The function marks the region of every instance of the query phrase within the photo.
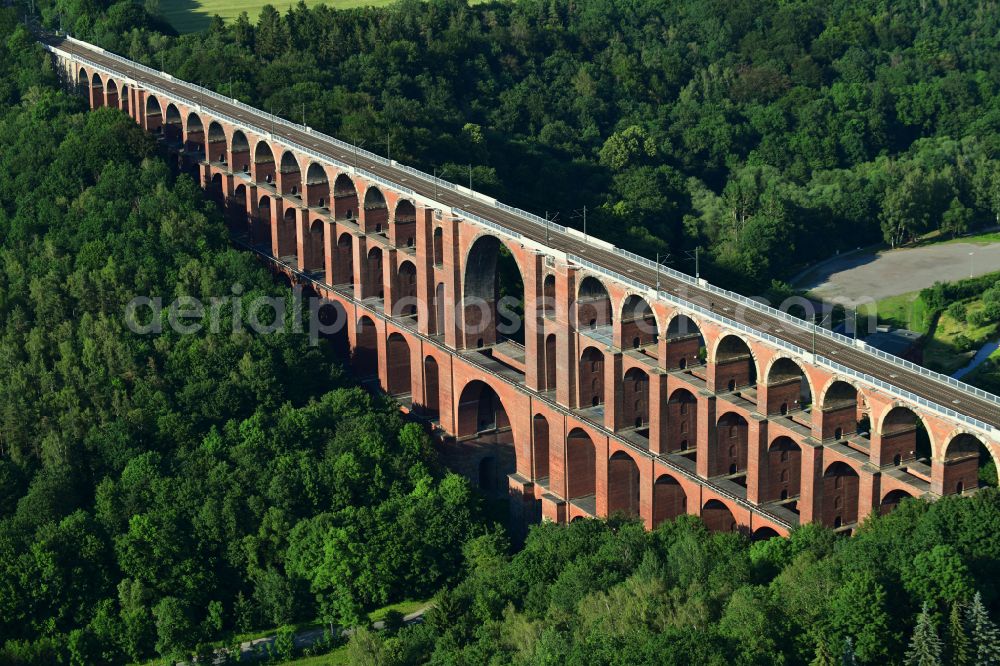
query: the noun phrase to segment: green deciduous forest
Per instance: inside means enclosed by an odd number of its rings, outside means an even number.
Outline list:
[[[580,521],[565,527],[542,525],[532,531],[523,550],[510,557],[495,535],[485,535],[466,545],[466,574],[461,583],[441,595],[425,624],[406,628],[394,635],[356,634],[348,647],[349,663],[390,665],[414,663],[455,664],[703,665],[756,664],[809,664],[816,666],[851,664],[1000,664],[1000,635],[992,621],[977,624],[970,616],[985,614],[982,599],[996,599],[1000,570],[1000,494],[991,489],[971,499],[944,499],[932,504],[907,500],[889,516],[867,522],[856,536],[843,540],[824,528],[806,525],[787,539],[777,538],[751,544],[738,534],[708,533],[699,521],[686,516],[648,533],[637,523]],[[938,660],[915,661],[905,656],[912,648],[924,649],[938,641]],[[927,609],[923,636],[913,630],[923,609]]]
[[[134,295],[191,296],[289,296],[290,290],[228,241],[220,212],[188,177],[171,171],[151,138],[117,110],[86,111],[84,101],[61,91],[52,66],[11,8],[0,13],[0,664],[115,664],[186,658],[245,633],[317,621],[341,627],[359,625],[369,610],[403,599],[435,598],[425,623],[373,632],[361,627],[342,650],[351,664],[387,664],[994,664],[1000,655],[1000,492],[987,488],[972,497],[903,502],[890,516],[868,519],[849,540],[812,525],[790,537],[752,543],[742,534],[710,534],[697,519],[685,517],[650,532],[623,518],[533,527],[521,548],[490,520],[468,482],[442,468],[423,428],[401,417],[391,402],[360,390],[332,346],[293,332],[140,336],[127,329],[122,312]],[[523,1],[469,6],[452,0],[406,1],[384,9],[263,11],[257,21],[215,22],[205,35],[171,36],[157,17],[135,2],[43,0],[35,4],[45,23],[255,104],[377,150],[464,183],[470,168],[475,187],[535,211],[560,211],[566,223],[586,204],[592,232],[645,251],[671,251],[679,268],[686,250],[706,247],[712,276],[747,290],[766,288],[797,267],[836,250],[882,239],[895,245],[932,228],[951,233],[994,221],[1000,211],[998,13],[973,3],[653,0],[614,2]]]
[[[583,206],[588,208],[588,230],[642,253],[669,252],[676,267],[694,273],[687,251],[703,246],[709,277],[746,292],[764,289],[804,265],[840,250],[883,240],[895,245],[934,229],[956,234],[972,226],[995,223],[1000,213],[1000,47],[1000,16],[989,3],[863,0],[644,0],[632,1],[524,0],[467,5],[460,0],[406,0],[387,8],[336,11],[299,5],[284,14],[267,6],[258,17],[213,23],[207,33],[174,38],[162,35],[160,22],[129,1],[111,4],[103,14],[76,0],[40,0],[47,20],[114,51],[293,119],[430,171],[444,167],[450,180],[482,190],[539,214],[560,211],[560,222],[581,227]]]
[[[291,297],[250,255],[230,247],[220,213],[188,176],[176,177],[156,153],[155,142],[124,114],[107,108],[88,114],[83,100],[58,91],[51,63],[25,30],[13,31],[15,13],[3,9],[0,54],[0,424],[0,663],[116,663],[190,654],[200,643],[243,631],[318,619],[350,626],[367,610],[403,598],[426,598],[458,571],[463,542],[487,529],[466,480],[441,470],[422,427],[404,423],[394,406],[355,387],[328,345],[311,346],[304,334],[201,333],[140,336],[126,329],[123,311],[133,295],[223,297],[239,284],[246,300],[257,294]],[[220,330],[232,330],[230,305]]]

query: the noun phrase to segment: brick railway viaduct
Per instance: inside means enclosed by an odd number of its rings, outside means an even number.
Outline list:
[[[503,204],[78,41],[54,38],[47,43],[68,83],[88,97],[91,107],[117,107],[162,140],[187,170],[225,206],[233,235],[292,281],[338,303],[356,370],[448,436],[444,448],[486,492],[509,493],[513,512],[523,520],[567,521],[621,511],[639,516],[649,528],[683,513],[699,514],[713,530],[742,530],[756,537],[785,534],[797,524],[816,521],[848,532],[869,513],[890,511],[904,498],[976,492],[979,464],[1000,454],[1000,401],[995,397],[873,350],[764,306]],[[512,264],[523,285],[523,325],[512,333],[497,324],[498,294],[518,288]]]

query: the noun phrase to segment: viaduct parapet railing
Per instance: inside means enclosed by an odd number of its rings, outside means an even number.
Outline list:
[[[155,80],[163,79],[192,92],[211,98],[245,111],[270,124],[308,134],[366,159],[406,173],[435,186],[479,201],[533,225],[549,240],[553,234],[573,237],[706,293],[719,296],[763,315],[777,319],[809,334],[852,348],[892,366],[919,375],[941,386],[943,398],[951,395],[969,396],[1000,407],[1000,397],[859,342],[851,338],[769,306],[759,301],[716,286],[596,238],[503,203],[491,197],[391,160],[308,127],[266,112],[198,85],[174,77],[72,37],[64,37],[68,41],[130,68],[147,74]],[[603,275],[746,334],[891,394],[993,436],[1000,434],[998,427],[948,406],[945,402],[928,399],[898,385],[808,350],[760,329],[734,320],[693,301],[664,291],[589,260],[526,237],[522,233],[458,207],[441,204],[434,197],[337,159],[284,136],[275,136],[273,129],[235,118],[212,107],[210,112],[224,120],[281,142],[291,148],[319,161],[358,175],[412,197],[423,200],[438,209],[501,233],[551,255],[560,256],[585,269]],[[58,55],[120,76],[158,94],[179,99],[197,109],[204,108],[202,103],[145,80],[137,82],[133,75],[75,53],[69,53],[49,43],[44,47]]]

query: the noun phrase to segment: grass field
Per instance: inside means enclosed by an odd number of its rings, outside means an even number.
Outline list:
[[[956,341],[957,336],[962,335],[972,341],[977,349],[997,335],[997,324],[993,323],[977,327],[959,322],[950,316],[947,312],[943,312],[940,316],[932,339],[928,340],[924,347],[924,365],[937,371],[949,374],[966,365],[974,354],[974,351],[961,352]],[[983,309],[983,302],[974,299],[966,302],[966,310],[969,315]]]
[[[159,5],[161,13],[179,33],[197,32],[206,29],[212,16],[217,14],[228,22],[238,17],[241,12],[246,11],[253,23],[266,4],[272,4],[282,15],[299,0],[230,0],[161,0]],[[382,6],[390,4],[394,0],[305,0],[308,6],[324,4],[332,8],[343,9],[362,6]]]
[[[919,297],[919,292],[915,291],[881,299],[874,304],[874,309],[880,323],[887,323],[899,328],[906,328],[921,333],[926,333],[931,323],[931,318],[924,303]],[[873,308],[866,303],[858,308],[859,318],[869,314]]]

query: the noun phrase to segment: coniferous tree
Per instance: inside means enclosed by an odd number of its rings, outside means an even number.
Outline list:
[[[852,637],[847,637],[844,642],[842,658],[842,666],[856,666],[856,661],[854,645]]]
[[[947,639],[947,662],[953,666],[968,666],[971,662],[971,647],[969,643],[968,631],[965,619],[965,611],[964,606],[960,601],[952,604],[949,616]]]
[[[836,666],[836,660],[835,653],[831,649],[826,639],[821,638],[818,642],[815,649],[815,655],[813,659],[810,663],[810,666]]]
[[[905,655],[906,663],[910,666],[942,666],[942,643],[939,637],[932,617],[925,602],[917,620],[915,628]]]
[[[973,663],[977,666],[994,666],[1000,663],[1000,630],[990,618],[982,601],[981,594],[977,591],[967,611],[967,624],[974,652]]]

